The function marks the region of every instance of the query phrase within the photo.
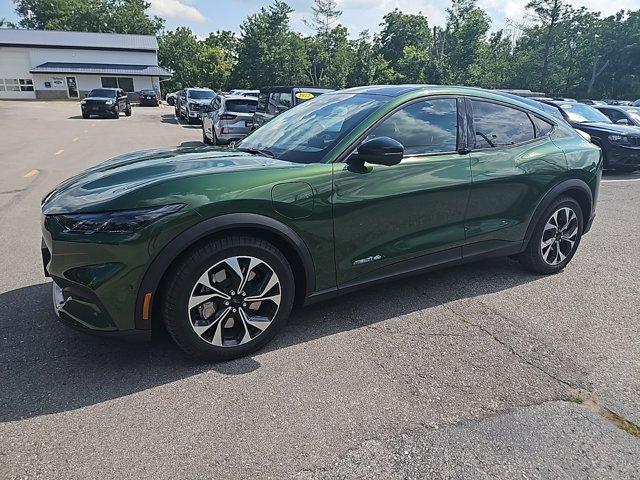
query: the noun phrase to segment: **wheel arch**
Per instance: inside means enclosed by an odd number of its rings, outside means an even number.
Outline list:
[[[586,182],[580,179],[573,178],[563,181],[556,185],[547,192],[539,203],[529,223],[524,241],[523,246],[527,245],[537,224],[544,212],[555,199],[562,195],[567,195],[575,199],[580,205],[583,215],[583,232],[584,234],[593,210],[593,194],[590,188]]]
[[[234,213],[222,215],[204,220],[179,235],[166,245],[149,264],[138,289],[135,308],[135,329],[151,329],[153,319],[159,316],[159,302],[155,300],[159,295],[167,273],[183,253],[200,243],[222,233],[248,234],[265,239],[278,248],[289,262],[293,271],[296,286],[295,303],[300,305],[315,289],[315,269],[311,254],[305,242],[292,228],[273,218],[257,214],[245,213]],[[152,293],[151,315],[149,320],[142,320],[144,297],[148,292]]]

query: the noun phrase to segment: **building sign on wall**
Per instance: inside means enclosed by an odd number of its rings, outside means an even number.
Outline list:
[[[53,85],[57,87],[61,87],[64,85],[64,81],[62,77],[52,77]]]
[[[46,88],[51,88],[51,82],[44,82],[45,89]]]

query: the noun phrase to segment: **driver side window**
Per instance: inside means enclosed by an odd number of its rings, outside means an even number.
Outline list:
[[[394,139],[401,143],[405,150],[405,155],[419,155],[435,153],[455,152],[457,148],[458,119],[457,112],[457,103],[455,98],[427,100],[413,103],[394,113],[374,129],[367,139],[386,136]]]

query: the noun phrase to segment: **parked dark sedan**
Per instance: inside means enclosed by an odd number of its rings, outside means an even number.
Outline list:
[[[257,129],[279,114],[297,105],[312,99],[322,94],[333,91],[329,89],[295,86],[270,86],[261,88],[258,98],[258,102],[257,109],[254,115],[253,128]]]
[[[159,99],[157,93],[153,90],[143,90],[139,92],[139,105],[142,106],[148,105],[153,106],[159,106]]]
[[[91,90],[89,94],[81,101],[82,118],[88,119],[92,115],[115,118],[119,118],[120,112],[124,112],[126,116],[131,116],[132,111],[130,102],[126,93],[122,89],[114,88],[100,88]]]
[[[596,106],[597,109],[608,117],[613,122],[617,124],[637,126],[640,127],[640,107],[620,106],[611,106],[607,105],[605,106]]]
[[[544,103],[555,106],[562,114],[565,119],[576,129],[588,133],[591,137],[591,141],[602,148],[604,159],[604,168],[630,172],[640,169],[640,128],[632,126],[613,123],[607,116],[591,106],[579,103],[551,101],[543,100]]]

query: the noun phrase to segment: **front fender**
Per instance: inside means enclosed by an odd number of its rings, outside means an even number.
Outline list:
[[[305,277],[305,287],[304,298],[308,297],[315,289],[315,269],[311,254],[306,244],[295,231],[283,223],[271,217],[250,213],[229,213],[207,219],[186,230],[169,242],[151,262],[144,275],[137,294],[135,310],[135,324],[137,329],[147,330],[151,328],[151,321],[143,319],[142,314],[144,297],[148,293],[155,294],[165,273],[180,254],[200,240],[212,235],[226,230],[248,228],[262,230],[278,237],[293,249],[302,264]]]

